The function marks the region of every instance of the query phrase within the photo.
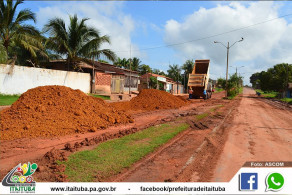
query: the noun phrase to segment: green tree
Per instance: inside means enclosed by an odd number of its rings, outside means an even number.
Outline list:
[[[38,55],[42,55],[42,57],[48,57],[44,51],[43,38],[38,30],[33,26],[26,23],[29,22],[36,22],[35,14],[28,9],[20,10],[17,14],[17,7],[24,2],[22,0],[17,0],[14,4],[12,0],[7,0],[6,3],[2,0],[0,2],[0,42],[3,46],[5,48],[1,50],[2,56],[6,56],[6,59],[11,59],[7,62],[14,63],[21,54],[25,53],[25,59],[30,59],[36,61],[38,57]],[[18,60],[18,62],[22,63],[23,59],[22,60]]]
[[[2,45],[0,41],[0,63],[6,63],[8,58],[7,54],[3,45],[3,43]]]
[[[158,69],[153,69],[153,73],[156,74],[166,76],[166,74],[162,71],[161,71]]]
[[[193,70],[194,65],[194,61],[192,60],[188,60],[183,64],[182,69],[187,74],[191,74]]]
[[[73,69],[77,69],[77,62],[81,60],[87,60],[93,57],[98,59],[102,56],[106,57],[109,61],[114,61],[116,57],[115,53],[109,49],[100,49],[103,43],[110,43],[110,37],[106,35],[101,36],[99,31],[92,27],[86,26],[86,21],[89,20],[88,18],[78,19],[77,15],[69,16],[70,22],[68,28],[66,28],[65,21],[60,18],[55,18],[50,20],[44,27],[44,32],[50,33],[47,43],[48,48],[61,55],[66,55],[67,63],[72,66]]]
[[[286,63],[281,63],[283,64],[278,64],[273,67],[268,69],[267,71],[263,71],[259,73],[255,73],[250,77],[250,81],[253,85],[254,86],[255,84],[259,85],[260,89],[264,91],[269,91],[284,92],[286,89],[289,82],[292,82],[292,67],[291,63],[290,65]]]
[[[183,77],[182,79],[182,83],[184,83],[185,90],[187,87],[189,76],[189,74],[191,74],[193,70],[194,65],[194,61],[192,60],[188,60],[183,64],[182,69],[183,70],[185,75],[184,74],[184,78]],[[185,79],[185,81],[183,80],[184,79]]]
[[[149,65],[142,64],[139,68],[138,71],[140,75],[143,75],[147,73],[151,73],[152,71],[152,70]]]
[[[217,81],[217,86],[220,87],[224,88],[225,90],[226,79],[222,78],[218,78]]]
[[[251,83],[253,88],[257,88],[259,86],[260,82],[260,73],[255,73],[251,75],[250,79],[250,83]]]
[[[157,89],[157,82],[158,82],[156,77],[151,76],[149,79],[149,84],[150,88],[155,89]]]
[[[129,68],[130,64],[130,60],[129,59],[127,60],[126,58],[120,59],[122,58],[117,58],[117,59],[114,63],[114,65],[118,66],[116,67],[125,68]]]
[[[139,67],[140,67],[141,61],[139,58],[134,57],[131,62],[131,70],[136,71],[138,71]]]
[[[179,65],[169,65],[169,69],[167,70],[168,74],[168,77],[172,78],[174,81],[180,81],[182,77],[181,74],[181,67],[180,69]]]

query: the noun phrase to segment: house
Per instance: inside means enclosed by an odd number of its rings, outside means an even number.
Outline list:
[[[184,88],[182,84],[174,81],[170,78],[166,76],[156,74],[152,73],[147,73],[141,76],[140,77],[140,81],[139,90],[150,88],[150,77],[155,77],[157,80],[157,85],[155,85],[161,89],[159,90],[163,90],[173,94],[183,94],[184,92]]]
[[[139,75],[137,71],[133,71],[128,69],[120,68],[114,65],[106,63],[95,61],[93,63],[89,61],[81,61],[77,63],[78,70],[83,72],[90,73],[92,78],[93,73],[95,78],[91,80],[95,83],[92,85],[92,93],[107,95],[114,94],[128,94],[131,90],[131,93],[138,92],[138,85],[140,81]],[[68,70],[68,66],[65,60],[55,60],[48,63],[47,66],[52,69],[64,70]]]

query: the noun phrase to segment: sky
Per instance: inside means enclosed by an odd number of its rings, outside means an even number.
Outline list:
[[[253,73],[268,69],[279,63],[292,63],[292,1],[223,1],[104,1],[25,1],[19,8],[28,8],[35,12],[37,17],[36,26],[41,30],[48,20],[56,17],[63,18],[67,23],[70,15],[77,14],[79,18],[91,18],[86,23],[98,29],[102,35],[109,35],[111,39],[111,44],[102,47],[112,49],[120,58],[138,57],[142,63],[166,72],[170,64],[183,65],[187,59],[211,59],[210,73],[211,79],[225,78],[226,72],[226,56],[227,50],[223,45],[232,44],[243,37],[244,41],[235,43],[229,50],[229,74],[233,74],[238,66],[238,73],[244,77],[244,84],[250,85],[249,78]],[[214,44],[214,40],[223,44]]]

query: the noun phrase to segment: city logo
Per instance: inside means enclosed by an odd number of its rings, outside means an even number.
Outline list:
[[[284,182],[284,177],[279,173],[273,172],[275,173],[269,173],[266,178],[266,191],[279,191],[283,188]]]
[[[241,173],[240,176],[240,188],[241,192],[243,190],[247,190],[251,191],[259,189],[258,188],[258,173]]]
[[[35,172],[37,168],[37,164],[33,163],[34,164],[30,164],[30,162],[26,163],[28,164],[24,163],[23,165],[19,164],[15,167],[6,175],[2,181],[2,185],[5,186],[10,187],[10,193],[34,193],[35,191],[35,184],[36,182],[34,181],[32,176],[34,172]]]

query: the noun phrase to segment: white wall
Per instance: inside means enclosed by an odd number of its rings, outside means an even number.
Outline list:
[[[0,94],[21,94],[25,92],[29,89],[34,88],[39,86],[52,85],[61,85],[69,87],[73,89],[79,89],[86,93],[90,93],[90,83],[91,77],[89,73],[81,73],[65,71],[47,69],[30,67],[20,66],[15,65],[12,69],[12,65],[6,65],[0,64]]]

